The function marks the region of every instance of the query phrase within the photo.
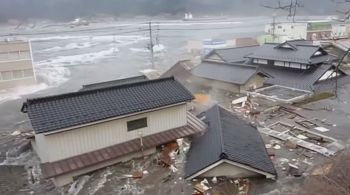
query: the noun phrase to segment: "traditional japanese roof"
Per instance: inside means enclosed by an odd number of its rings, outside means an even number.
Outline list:
[[[191,148],[187,154],[187,158],[185,166],[185,177],[188,178],[195,175],[199,172],[221,160],[226,160],[244,165],[263,172],[276,176],[276,172],[272,162],[271,161],[265,148],[265,145],[258,131],[254,128],[232,114],[228,111],[218,106],[214,106],[198,117],[206,116],[204,121],[208,124],[208,130],[204,135],[194,138],[191,144]]]
[[[44,178],[49,178],[61,175],[93,166],[101,163],[110,161],[131,153],[140,152],[142,148],[141,145],[140,138],[132,140],[105,148],[90,152],[85,153],[80,155],[57,161],[53,162],[42,163],[41,166],[42,173]],[[187,117],[188,125],[151,135],[143,137],[142,140],[143,149],[146,150],[150,148],[164,144],[177,139],[185,137],[204,132],[207,128],[206,124],[190,113],[188,113]]]
[[[173,77],[160,79],[144,81],[105,88],[100,88],[92,90],[82,91],[52,96],[30,99],[25,102],[22,107],[22,112],[27,112],[35,133],[43,133],[71,127],[98,121],[106,119],[140,112],[176,104],[188,102],[193,99],[193,95],[177,81]]]
[[[236,64],[222,63],[216,62],[204,61],[199,65],[197,66],[192,70],[192,74],[199,77],[216,80],[240,85],[244,84],[253,76],[259,73],[261,73],[262,72],[258,71],[257,66],[254,66],[242,64]]]
[[[332,68],[334,68],[333,65],[329,64],[324,64],[319,66],[304,70],[302,69],[295,69],[291,68],[287,69],[283,67],[271,66],[260,66],[261,71],[262,70],[271,76],[271,77],[267,78],[265,82],[268,84],[282,85],[294,88],[302,89],[311,91],[314,90],[314,86],[317,81],[322,77],[322,75]]]
[[[141,75],[143,76],[138,76],[121,79],[109,81],[96,83],[85,85],[84,84],[81,90],[80,88],[80,91],[93,90],[101,88],[111,87],[118,86],[126,84],[136,83],[137,82],[149,80],[145,77],[147,76]]]
[[[284,42],[286,43],[279,44],[271,43],[267,43],[263,45],[256,49],[253,53],[246,56],[247,58],[251,58],[282,61],[290,62],[306,64],[315,64],[327,62],[330,62],[336,59],[334,56],[330,55],[325,51],[321,47],[312,45],[300,44],[295,43],[291,42]],[[322,55],[314,56],[317,52],[321,52]]]
[[[247,60],[245,57],[246,55],[251,54],[259,47],[258,45],[254,45],[252,46],[240,47],[232,48],[228,48],[216,49],[212,50],[209,54],[208,53],[204,59],[207,60],[212,55],[217,55],[225,62],[230,63],[243,62]]]

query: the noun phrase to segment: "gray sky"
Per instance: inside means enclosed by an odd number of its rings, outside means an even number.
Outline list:
[[[9,19],[23,19],[34,18],[62,20],[69,20],[76,17],[83,17],[94,16],[103,14],[119,16],[152,15],[158,15],[164,13],[173,15],[177,14],[182,15],[185,11],[190,11],[196,14],[206,14],[217,15],[224,14],[250,16],[263,15],[271,15],[271,11],[260,6],[266,2],[270,3],[276,0],[0,0],[0,21],[6,21]],[[325,14],[335,14],[336,5],[329,0],[301,0],[305,7],[298,10],[298,14],[318,15]]]

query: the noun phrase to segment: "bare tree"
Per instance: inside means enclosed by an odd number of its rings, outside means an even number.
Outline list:
[[[303,7],[302,3],[301,5],[301,0],[279,0],[275,3],[277,3],[277,5],[271,5],[264,3],[262,6],[270,9],[283,10],[288,12],[287,18],[292,18],[293,22],[295,22],[295,18],[298,8]]]
[[[349,20],[350,18],[350,0],[330,0],[333,2],[339,5],[341,8],[337,10],[337,12],[345,16],[344,17],[344,18],[338,20],[344,22]]]

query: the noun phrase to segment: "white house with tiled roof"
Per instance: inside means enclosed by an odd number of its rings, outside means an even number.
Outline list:
[[[28,114],[35,133],[35,138],[32,142],[33,147],[40,157],[42,173],[44,178],[53,178],[56,185],[61,186],[72,182],[74,177],[123,161],[153,153],[157,146],[201,132],[206,128],[205,124],[187,111],[187,103],[193,99],[192,94],[173,78],[164,78],[164,79],[130,82],[126,84],[92,89],[71,93],[33,99],[29,99],[23,104],[22,111]]]

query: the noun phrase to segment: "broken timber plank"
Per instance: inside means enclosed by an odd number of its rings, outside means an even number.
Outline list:
[[[267,128],[258,128],[258,129],[260,132],[275,138],[285,141],[290,140],[297,144],[299,146],[316,152],[328,157],[331,156],[335,155],[335,152],[328,149],[324,147],[311,143],[305,141],[295,137],[288,135],[287,132],[281,132],[283,133]]]

